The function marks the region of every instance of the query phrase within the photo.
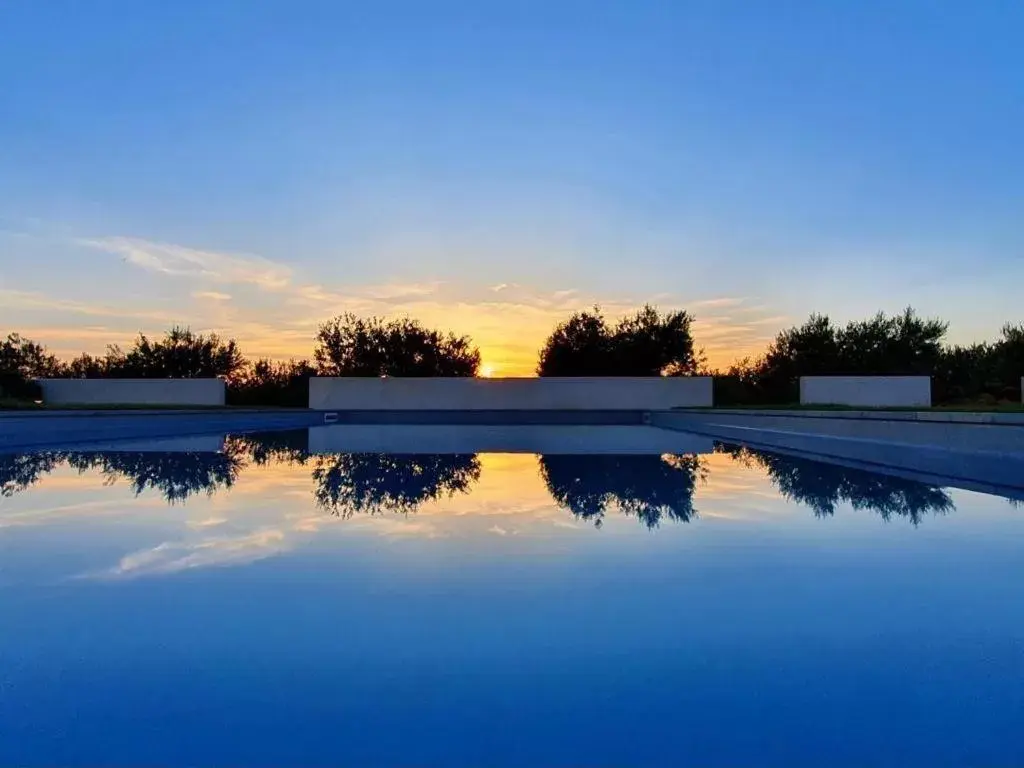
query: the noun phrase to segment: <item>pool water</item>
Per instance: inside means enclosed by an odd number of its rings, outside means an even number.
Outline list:
[[[637,766],[688,765],[1023,765],[1024,759],[1024,508],[1016,500],[914,479],[719,444],[689,435],[639,427],[417,428],[330,427],[295,432],[199,437],[0,456],[0,765],[250,765]]]

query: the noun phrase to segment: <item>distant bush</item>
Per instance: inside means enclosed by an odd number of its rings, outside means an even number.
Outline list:
[[[226,396],[228,405],[254,406],[308,407],[308,386],[309,378],[315,375],[316,371],[306,360],[277,362],[266,359],[260,359],[253,363],[248,363],[228,380]]]

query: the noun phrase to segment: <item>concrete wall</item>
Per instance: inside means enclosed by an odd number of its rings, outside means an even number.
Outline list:
[[[870,407],[931,407],[931,378],[926,376],[810,376],[800,378],[800,404],[831,404]]]
[[[143,405],[219,406],[225,404],[225,384],[222,379],[44,379],[39,381],[43,391],[43,402],[52,405],[116,405],[120,404]]]
[[[382,411],[427,410],[657,410],[678,407],[710,406],[712,402],[712,379],[708,377],[581,377],[547,378],[341,378],[316,377],[310,379],[310,408],[324,410],[377,410]]]

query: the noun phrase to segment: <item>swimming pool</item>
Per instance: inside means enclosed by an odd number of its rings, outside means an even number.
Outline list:
[[[0,765],[65,765],[1018,765],[1024,763],[1024,603],[1024,509],[1012,498],[949,487],[942,482],[749,449],[649,427],[457,427],[347,426],[242,435],[205,435],[0,456]]]

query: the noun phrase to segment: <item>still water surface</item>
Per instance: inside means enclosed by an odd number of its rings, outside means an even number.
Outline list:
[[[249,436],[208,437],[0,457],[0,765],[822,765],[1024,765],[1024,509],[1006,498],[729,446],[648,428],[336,428]]]

